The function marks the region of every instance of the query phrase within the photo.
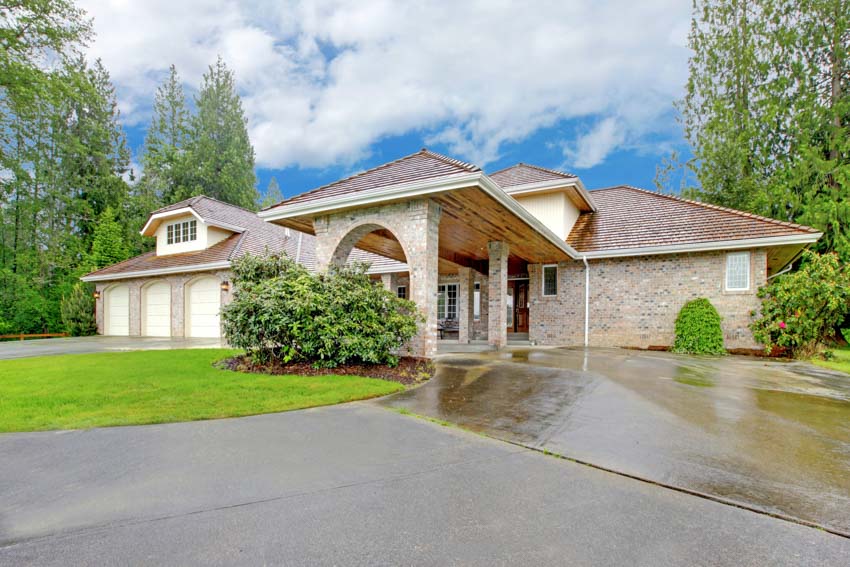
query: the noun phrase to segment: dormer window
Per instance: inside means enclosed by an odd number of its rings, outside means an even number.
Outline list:
[[[197,220],[190,220],[181,222],[174,223],[167,226],[167,244],[173,244],[198,240],[197,239]]]

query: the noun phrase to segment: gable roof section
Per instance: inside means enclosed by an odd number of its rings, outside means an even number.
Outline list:
[[[524,185],[554,181],[565,180],[574,180],[578,178],[575,175],[534,165],[526,164],[521,162],[515,165],[487,175],[500,186],[504,189]]]
[[[349,177],[295,196],[264,210],[273,209],[277,207],[298,204],[344,196],[392,186],[460,174],[472,173],[482,171],[477,166],[424,149],[418,152]]]
[[[812,228],[730,209],[675,197],[629,186],[617,186],[591,191],[598,212],[580,215],[567,239],[568,243],[581,253],[592,256],[612,256],[647,253],[657,249],[660,254],[665,248],[706,249],[713,243],[731,244],[758,239],[774,239],[764,241],[781,243],[785,241],[804,243],[816,241],[822,234]]]

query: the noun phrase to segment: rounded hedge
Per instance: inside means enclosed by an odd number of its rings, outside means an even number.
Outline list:
[[[686,303],[680,311],[675,324],[675,340],[672,352],[692,354],[727,354],[724,346],[720,314],[707,298],[698,298]]]

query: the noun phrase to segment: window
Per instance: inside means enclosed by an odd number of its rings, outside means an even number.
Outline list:
[[[167,225],[167,244],[173,244],[197,240],[197,220],[190,220]]]
[[[726,259],[726,290],[733,291],[742,291],[749,290],[750,286],[750,256],[749,252],[744,252],[740,253],[728,253]]]
[[[438,286],[438,319],[457,319],[457,284],[442,284]]]
[[[542,296],[557,296],[557,265],[544,265],[542,273]]]
[[[474,304],[473,308],[474,320],[480,320],[481,302],[481,283],[476,282],[474,286]]]
[[[398,286],[397,289],[397,294],[398,298],[405,299],[407,298],[407,290],[406,286]]]

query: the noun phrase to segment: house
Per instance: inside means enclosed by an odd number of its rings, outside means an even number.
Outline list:
[[[202,197],[154,212],[141,233],[157,237],[157,250],[83,277],[98,284],[98,330],[103,333],[146,334],[165,331],[166,307],[170,308],[170,336],[202,336],[218,334],[217,310],[233,291],[227,283],[229,261],[248,251],[281,250],[317,271],[358,258],[372,262],[371,273],[389,288],[418,304],[426,320],[410,348],[414,353],[429,356],[436,352],[439,324],[452,320],[460,343],[483,339],[497,349],[514,337],[545,345],[629,346],[671,345],[675,319],[685,301],[707,296],[720,312],[727,348],[756,348],[749,326],[751,311],[758,308],[757,289],[796,259],[821,233],[808,227],[625,186],[588,191],[577,176],[523,163],[487,175],[477,166],[424,150],[291,198],[255,214]]]

